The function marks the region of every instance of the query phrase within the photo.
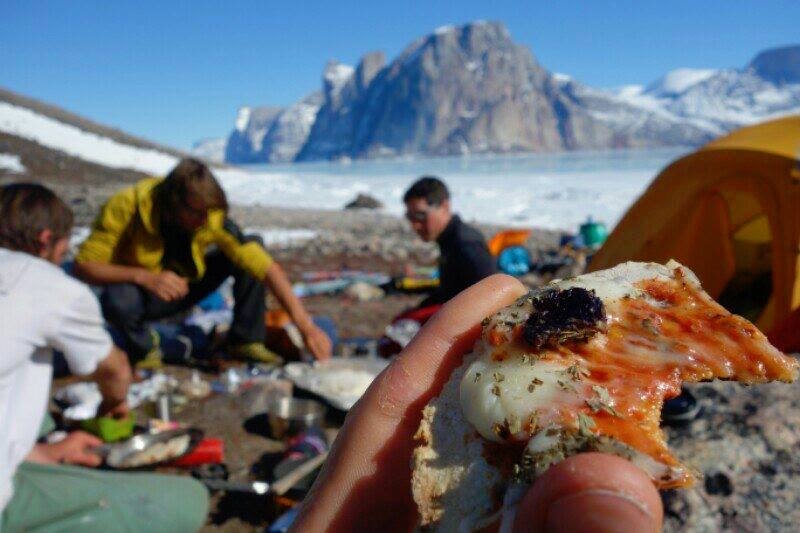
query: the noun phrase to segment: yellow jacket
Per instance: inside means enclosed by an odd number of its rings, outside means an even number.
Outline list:
[[[159,229],[159,219],[154,198],[155,188],[164,178],[146,178],[112,196],[103,207],[95,221],[90,235],[81,245],[76,258],[77,262],[98,262],[141,267],[154,272],[161,271],[164,252],[164,240]],[[208,247],[215,245],[238,267],[248,272],[259,280],[263,280],[273,260],[260,244],[253,242],[243,243],[233,234],[225,228],[225,211],[213,208],[208,214],[207,222],[192,234],[190,246],[193,265],[185,265],[181,274],[195,280],[202,278],[206,270],[205,257]]]

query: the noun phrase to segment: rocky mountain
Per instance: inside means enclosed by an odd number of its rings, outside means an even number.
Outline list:
[[[313,92],[298,102],[285,108],[265,107],[240,107],[235,129],[228,138],[225,150],[225,161],[233,163],[269,163],[293,161],[306,143],[319,111],[325,102],[332,102],[334,105],[340,101],[339,92],[353,74],[353,67],[330,61],[323,74],[323,91]]]
[[[503,24],[479,22],[459,27],[443,27],[411,44],[392,62],[383,67],[383,55],[371,54],[364,58],[342,90],[340,99],[327,101],[320,111],[306,145],[298,155],[298,160],[394,156],[410,154],[443,155],[471,153],[545,151],[634,145],[633,139],[619,135],[605,123],[590,114],[563,90],[554,76],[538,64],[528,49],[514,43]]]
[[[228,138],[225,150],[225,161],[239,163],[252,163],[265,162],[260,156],[263,146],[263,140],[267,132],[284,109],[277,107],[243,107],[239,109],[235,124],[235,128]]]
[[[255,154],[259,160],[267,162],[292,162],[305,144],[323,100],[322,92],[314,92],[298,102],[282,110],[275,118],[266,131],[260,151]]]
[[[551,73],[539,64],[528,49],[515,43],[503,24],[477,22],[458,27],[446,26],[414,41],[390,63],[380,51],[365,55],[355,69],[332,61],[324,69],[322,89],[284,111],[271,108],[242,108],[236,128],[229,138],[225,160],[236,163],[362,158],[410,155],[437,155],[699,145],[731,129],[779,115],[800,112],[800,45],[764,51],[742,69],[677,69],[646,86],[630,86],[617,90],[595,89],[565,75]]]

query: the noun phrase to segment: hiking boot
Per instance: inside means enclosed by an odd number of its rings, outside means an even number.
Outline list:
[[[164,366],[163,355],[160,347],[154,347],[145,354],[144,358],[140,360],[134,365],[137,370],[156,370],[160,369]]]
[[[229,345],[226,351],[231,356],[235,358],[244,360],[264,363],[269,364],[280,365],[284,362],[283,358],[267,348],[262,342],[249,342]]]
[[[662,411],[662,422],[668,425],[681,425],[692,421],[699,415],[701,408],[696,399],[689,391],[684,389],[679,396],[665,402]]]
[[[160,336],[157,331],[151,329],[150,332],[152,340],[152,348],[146,353],[144,357],[135,364],[135,368],[138,370],[154,370],[161,369],[164,365],[164,355],[160,346]]]

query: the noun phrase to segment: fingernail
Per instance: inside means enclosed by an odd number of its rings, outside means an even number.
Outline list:
[[[545,531],[586,532],[600,533],[607,532],[651,532],[657,530],[656,519],[642,503],[626,495],[609,490],[594,489],[565,496],[551,503],[548,509]]]

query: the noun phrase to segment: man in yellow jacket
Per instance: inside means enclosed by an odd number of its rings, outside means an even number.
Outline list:
[[[171,316],[194,305],[215,289],[230,275],[234,278],[234,304],[233,321],[229,335],[229,353],[243,358],[270,362],[276,358],[264,346],[265,329],[264,318],[266,285],[290,315],[302,334],[307,347],[317,359],[327,359],[331,352],[331,342],[324,332],[316,326],[292,290],[286,274],[257,240],[246,238],[238,227],[227,217],[228,205],[225,193],[207,166],[195,159],[184,159],[164,178],[147,178],[111,197],[101,210],[86,241],[81,246],[75,260],[75,273],[86,282],[106,286],[100,300],[105,318],[123,334],[132,361],[157,361],[160,357],[158,334],[148,326],[148,322]]]

